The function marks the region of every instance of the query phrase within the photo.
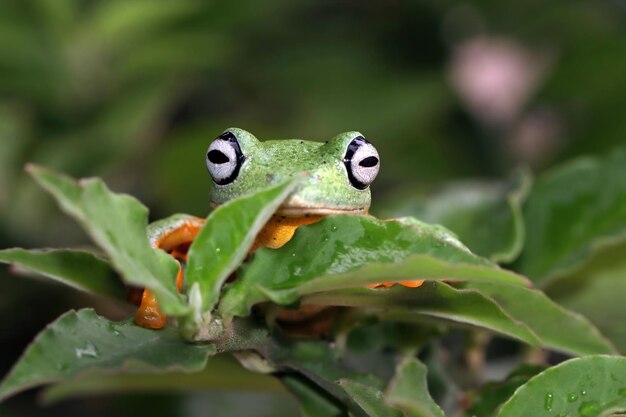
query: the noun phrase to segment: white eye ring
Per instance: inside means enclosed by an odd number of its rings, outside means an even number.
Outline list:
[[[344,158],[344,162],[348,175],[349,180],[354,187],[360,190],[366,189],[374,180],[379,172],[380,164],[380,160],[379,155],[375,147],[365,140],[362,136],[358,136],[349,144]]]
[[[207,151],[206,156],[206,162],[207,168],[214,182],[219,185],[225,185],[234,181],[237,177],[242,164],[245,159],[235,136],[229,132],[225,132],[212,142]]]

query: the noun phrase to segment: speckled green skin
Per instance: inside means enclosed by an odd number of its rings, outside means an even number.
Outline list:
[[[226,130],[235,135],[246,158],[235,181],[224,186],[213,184],[211,196],[212,203],[217,205],[246,194],[280,182],[293,175],[302,172],[307,175],[281,207],[279,213],[287,216],[318,215],[325,215],[337,213],[356,214],[366,213],[370,206],[371,196],[369,189],[359,190],[350,185],[343,159],[348,145],[360,132],[345,132],[324,143],[296,139],[284,140],[273,140],[262,142],[250,133],[239,128],[231,128]]]

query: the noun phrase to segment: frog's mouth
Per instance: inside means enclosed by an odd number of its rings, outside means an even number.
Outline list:
[[[319,205],[311,203],[297,197],[293,196],[285,201],[278,209],[275,214],[283,216],[296,218],[312,216],[321,216],[338,215],[342,214],[347,215],[368,215],[369,206],[350,207],[346,207],[327,205]],[[220,204],[213,201],[209,202],[213,208],[218,207]]]
[[[279,208],[275,214],[291,217],[324,216],[339,214],[356,215],[360,215],[367,214],[369,207],[365,206],[361,207],[350,207],[334,206],[326,204],[322,205],[308,202],[296,196],[292,196],[285,201]]]
[[[321,216],[326,216],[339,214],[358,215],[367,214],[367,208],[363,207],[357,208],[343,208],[321,207],[315,207],[309,206],[307,207],[284,205],[277,210],[276,214],[291,217]]]

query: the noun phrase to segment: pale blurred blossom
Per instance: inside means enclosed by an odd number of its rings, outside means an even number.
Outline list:
[[[531,51],[514,41],[509,39],[479,36],[463,42],[454,49],[451,63],[450,74],[451,81],[462,101],[472,115],[485,124],[495,127],[505,127],[516,119],[535,90],[547,67],[547,61],[543,55]]]

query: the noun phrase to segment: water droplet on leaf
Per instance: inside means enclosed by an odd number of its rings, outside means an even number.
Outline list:
[[[552,410],[553,398],[553,394],[551,393],[547,393],[544,398],[544,407],[547,411],[551,411]]]
[[[567,396],[568,403],[569,402],[574,402],[578,399],[578,395],[574,393],[569,393]]]

